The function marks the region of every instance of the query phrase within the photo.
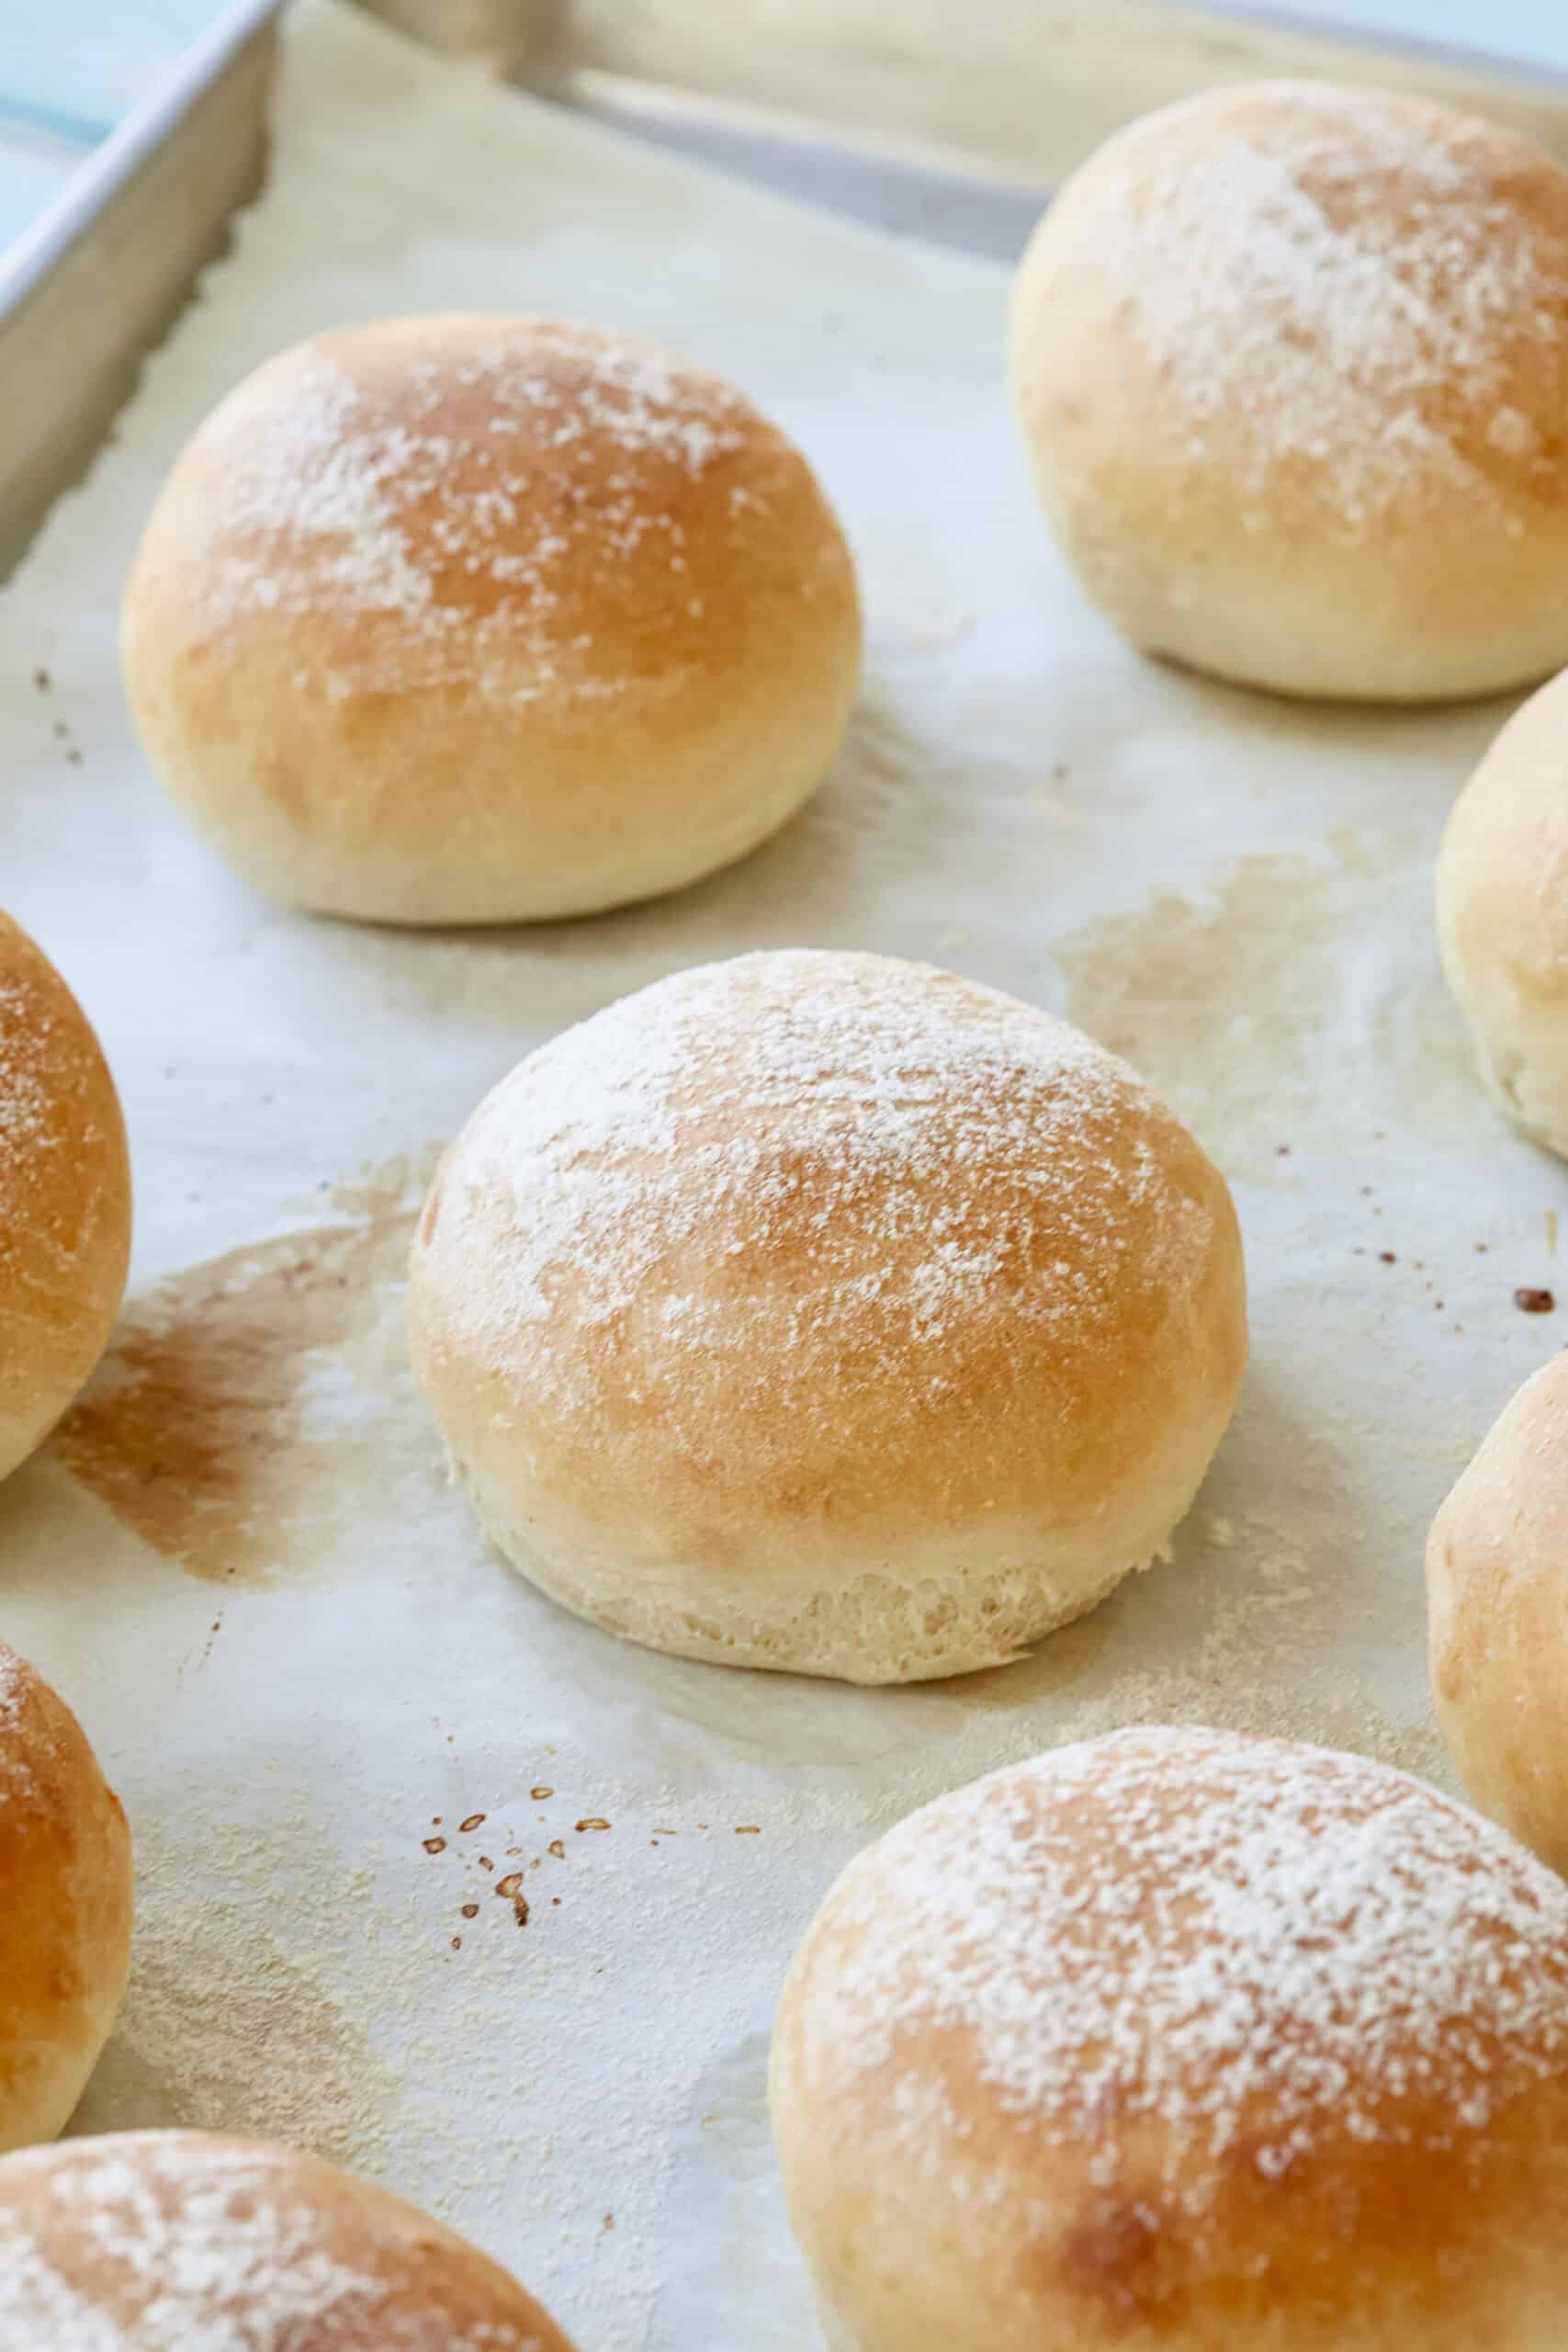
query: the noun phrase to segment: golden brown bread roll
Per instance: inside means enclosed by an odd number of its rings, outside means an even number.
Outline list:
[[[784,1989],[773,2052],[773,2115],[792,2221],[807,2259],[831,2352],[1553,2352],[1568,2336],[1568,1888],[1498,1829],[1406,1775],[1356,1757],[1201,1729],[1123,1731],[995,1772],[914,1814],[849,1866],[809,1928]]]
[[[273,895],[319,910],[408,923],[480,922],[581,914],[675,888],[739,857],[784,823],[820,781],[845,724],[858,671],[861,625],[852,564],[838,523],[802,455],[741,393],[702,369],[637,338],[502,314],[386,320],[316,337],[265,365],[224,401],[184,451],[151,517],[125,591],[122,646],[127,694],[150,761],[175,800],[244,875]]]
[[[1561,1871],[1568,1873],[1568,1358],[1556,1354],[1513,1396],[1434,1518],[1427,1550],[1430,1663],[1435,1712],[1454,1765],[1472,1800]]]
[[[130,1181],[124,1124],[115,1087],[91,1025],[53,965],[17,923],[0,914],[0,1477],[34,1451],[79,1390],[103,1353],[123,1293],[130,1241]]]
[[[90,1745],[73,1713],[27,1662],[0,1643],[0,2151],[53,2138],[69,2120],[113,2024],[129,1970],[132,1914],[132,1849],[122,1807],[105,1783]]]
[[[1568,672],[1543,686],[1503,726],[1450,813],[1438,862],[1436,896],[1438,937],[1447,979],[1469,1024],[1482,1076],[1505,1115],[1535,1141],[1568,1157],[1568,894],[1562,880],[1568,868]]]
[[[567,1606],[624,1635],[680,1655],[881,1683],[945,1675],[1007,1660],[1159,1555],[1194,1494],[1233,1410],[1246,1359],[1245,1275],[1227,1186],[1191,1137],[1124,1065],[1049,1014],[947,973],[877,956],[787,951],[684,971],[615,1004],[536,1052],[489,1096],[445,1158],[412,1251],[411,1307],[416,1370],[486,1529],[514,1566]]]
[[[0,2162],[0,2352],[572,2352],[567,2339],[515,2280],[468,2244],[404,2200],[321,2159],[266,2143],[185,2131],[150,2131],[85,2139]]]
[[[1390,92],[1285,82],[1220,87],[1147,117],[1114,136],[1074,175],[1046,213],[1019,270],[1012,315],[1014,400],[1042,503],[1089,595],[1134,644],[1223,676],[1304,695],[1420,700],[1484,694],[1540,678],[1568,659],[1568,171],[1528,140],[1481,119]]]

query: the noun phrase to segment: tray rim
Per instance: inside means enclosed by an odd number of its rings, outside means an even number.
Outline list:
[[[280,14],[285,0],[228,0],[220,14],[140,104],[130,112],[7,250],[0,251],[0,320],[18,309],[106,211],[142,165],[162,146],[193,106],[220,77],[237,54],[267,20]]]

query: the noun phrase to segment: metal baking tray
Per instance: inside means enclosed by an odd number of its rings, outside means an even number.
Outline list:
[[[1001,244],[949,182],[970,180],[1041,198],[1111,132],[1145,111],[1225,82],[1288,74],[1388,85],[1477,110],[1528,132],[1568,162],[1568,76],[1438,43],[1355,33],[1235,0],[1193,8],[1139,0],[988,0],[962,10],[955,0],[790,0],[788,8],[751,0],[561,0],[550,47],[527,0],[510,0],[532,23],[522,30],[516,76],[614,121],[892,226],[1007,255],[1019,239]],[[805,148],[804,176],[776,152],[793,139]],[[889,182],[865,204],[851,195],[883,172]],[[836,139],[839,152],[821,175],[811,152]],[[907,184],[923,165],[940,184],[923,194]],[[406,11],[430,0],[379,0]]]
[[[141,361],[179,315],[201,266],[221,246],[231,214],[262,185],[279,0],[232,0],[160,88],[109,137],[0,262],[0,381],[6,389],[0,438],[0,578],[12,569],[55,498],[85,470],[133,387]]]
[[[525,86],[628,131],[878,225],[1004,259],[1017,253],[1049,190],[1110,131],[1148,108],[1222,81],[1287,73],[1390,83],[1472,107],[1527,130],[1568,161],[1568,77],[1427,44],[1359,38],[1242,7],[1172,8],[1151,0],[995,0],[964,11],[959,39],[953,0],[796,0],[785,11],[761,0],[363,0],[400,30],[479,60]],[[12,570],[57,495],[82,474],[134,385],[141,361],[179,315],[202,266],[222,247],[233,213],[263,185],[280,0],[231,0],[172,76],[118,129],[0,263],[0,579]]]

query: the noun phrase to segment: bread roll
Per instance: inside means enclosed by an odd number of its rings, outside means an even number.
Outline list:
[[[856,680],[861,633],[852,564],[837,522],[802,455],[737,390],[642,341],[528,318],[467,314],[390,320],[318,336],[266,364],[226,399],[183,453],[150,520],[125,592],[122,649],[127,694],[150,762],[175,800],[242,873],[275,897],[325,912],[411,924],[485,922],[579,914],[670,891],[743,855],[792,816],[821,779],[843,729]]]
[[[28,1663],[0,1643],[0,2152],[53,2137],[68,2122],[111,2029],[128,1974],[132,1916],[132,1852],[122,1807],[104,1781],[91,1747],[71,1711]]]
[[[1482,1076],[1506,1117],[1535,1140],[1568,1157],[1568,896],[1561,883],[1568,865],[1568,673],[1541,688],[1501,729],[1450,814],[1438,863],[1437,910],[1439,942],[1447,978],[1469,1024]]]
[[[1427,1550],[1430,1663],[1435,1712],[1452,1760],[1472,1800],[1559,1871],[1568,1875],[1568,1359],[1557,1354],[1527,1381],[1507,1405],[1433,1520]]]
[[[6,916],[0,914],[0,1476],[6,1476],[36,1448],[84,1384],[103,1352],[124,1290],[130,1239],[130,1188],[125,1129],[116,1090],[92,1027],[56,969],[29,936]]]
[[[148,2131],[87,2138],[0,2163],[0,2352],[572,2352],[567,2339],[514,2278],[423,2212],[332,2164],[266,2143],[186,2131]]]
[[[818,1914],[789,1973],[773,2042],[772,2110],[791,2217],[809,2266],[831,2352],[1537,2352],[1568,2344],[1568,1890],[1501,1832],[1406,1775],[1354,1757],[1212,1730],[1127,1730],[1000,1770],[917,1812],[850,1865]]]
[[[1217,88],[1148,117],[1114,136],[1075,175],[1046,213],[1020,266],[1012,317],[1012,379],[1017,410],[1042,502],[1089,595],[1134,644],[1221,676],[1302,695],[1418,701],[1485,694],[1540,678],[1568,659],[1568,172],[1528,140],[1480,119],[1389,92],[1282,82]]]
[[[410,1285],[415,1367],[486,1530],[514,1566],[566,1606],[625,1636],[684,1656],[882,1683],[947,1675],[1007,1660],[1159,1555],[1194,1494],[1233,1409],[1247,1354],[1243,1260],[1230,1193],[1195,1142],[1124,1066],[1043,1012],[930,967],[869,955],[761,954],[684,972],[618,1002],[530,1057],[485,1100],[444,1160],[417,1231]]]

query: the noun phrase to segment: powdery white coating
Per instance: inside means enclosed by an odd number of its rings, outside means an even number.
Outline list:
[[[20,1181],[34,1153],[57,1146],[60,1139],[50,1133],[50,1098],[39,1077],[37,1065],[53,1035],[55,1025],[49,1014],[40,1012],[36,993],[17,984],[0,986],[0,1181]]]
[[[1129,303],[1129,319],[1168,386],[1172,409],[1192,418],[1192,451],[1233,469],[1239,492],[1258,494],[1293,460],[1312,460],[1314,485],[1347,537],[1356,537],[1436,473],[1489,500],[1487,474],[1460,445],[1480,420],[1499,455],[1517,463],[1543,454],[1535,423],[1502,397],[1521,341],[1540,342],[1536,365],[1562,339],[1568,306],[1568,258],[1450,135],[1459,119],[1372,92],[1264,85],[1255,96],[1292,104],[1289,139],[1269,114],[1217,119],[1211,141],[1176,155],[1150,177],[1134,176],[1141,140],[1168,139],[1169,112],[1120,142],[1128,172],[1101,182],[1095,255]]]
[[[0,1804],[18,1794],[25,1794],[32,1786],[30,1750],[42,1734],[42,1724],[36,1723],[29,1732],[24,1722],[29,1690],[35,1679],[32,1668],[17,1653],[0,1641]]]
[[[443,1307],[480,1360],[496,1366],[525,1357],[570,1395],[584,1369],[582,1343],[630,1318],[652,1318],[665,1351],[694,1359],[753,1357],[759,1384],[788,1382],[793,1363],[846,1349],[843,1381],[882,1377],[877,1351],[917,1355],[917,1379],[935,1395],[947,1384],[950,1328],[964,1317],[1008,1312],[1022,1326],[1091,1327],[1126,1275],[1126,1215],[1148,1203],[1160,1212],[1144,1270],[1197,1268],[1210,1235],[1210,1216],[1171,1186],[1148,1142],[1136,1143],[1130,1174],[1110,1157],[1107,1131],[1151,1098],[1131,1069],[1067,1025],[973,982],[889,958],[785,950],[689,969],[614,1004],[532,1055],[481,1105],[450,1158],[441,1197]],[[732,1291],[672,1288],[667,1268],[688,1243],[716,1235],[737,1272]],[[776,1282],[747,1283],[749,1252],[787,1243],[810,1256],[810,1272],[787,1297]],[[1043,1280],[1032,1272],[1032,1197],[1074,1247]],[[570,1330],[556,1311],[563,1287],[570,1292]]]
[[[1568,2065],[1568,1887],[1492,1826],[1404,1774],[1357,1757],[1203,1729],[1137,1729],[1087,1742],[993,1774],[913,1814],[850,1867],[818,1917],[834,1939],[834,1964],[817,1969],[798,2013],[807,2091],[841,2092],[870,2070],[899,2067],[906,2035],[923,2037],[897,2093],[912,2138],[951,2117],[949,2067],[1053,2143],[1090,2147],[1108,2185],[1134,2118],[1158,2121],[1170,2173],[1195,2209],[1224,2175],[1199,2161],[1224,2157],[1243,2137],[1265,2177],[1284,2175],[1325,2124],[1359,2139],[1439,2146],[1456,2132],[1477,2132],[1512,2095]]]
[[[7,2188],[23,2168],[49,2172],[55,2152],[45,2148],[9,2158],[0,2171],[0,2343],[7,2352],[276,2352],[301,2341],[374,2352],[546,2352],[537,2336],[501,2321],[457,2325],[438,2308],[387,2310],[387,2279],[335,2260],[321,2244],[320,2223],[300,2193],[295,2162],[284,2150],[212,2143],[200,2134],[145,2132],[88,2143],[51,2183],[46,2226],[28,2226]],[[100,2307],[106,2291],[141,2306],[135,2316],[120,2321]],[[51,2242],[56,2227],[74,2256],[68,2273]],[[84,2291],[83,2257],[94,2265],[96,2292]]]
[[[205,607],[215,628],[256,612],[379,616],[399,628],[361,656],[391,686],[463,679],[500,691],[500,665],[485,658],[527,645],[536,673],[532,688],[504,687],[510,701],[562,690],[590,697],[615,691],[614,678],[573,674],[590,640],[578,633],[558,644],[559,568],[588,554],[603,571],[626,565],[647,537],[662,543],[671,574],[686,570],[683,527],[667,509],[669,474],[693,479],[742,443],[750,407],[729,385],[649,346],[525,320],[454,367],[412,358],[395,390],[417,422],[389,421],[377,396],[323,347],[295,363],[285,391],[251,400],[243,433],[228,441],[210,519]],[[542,518],[522,522],[543,475],[576,486]],[[730,502],[736,528],[764,494],[737,486]],[[488,609],[475,610],[475,589],[488,593]]]

